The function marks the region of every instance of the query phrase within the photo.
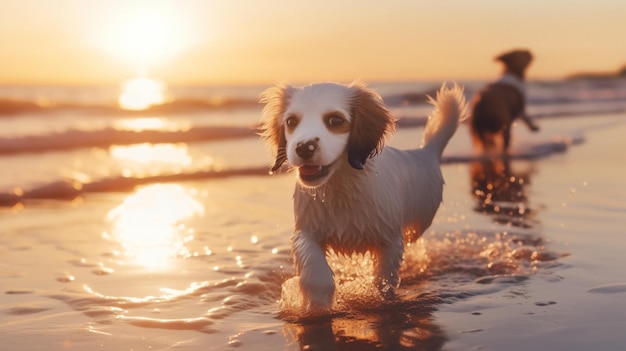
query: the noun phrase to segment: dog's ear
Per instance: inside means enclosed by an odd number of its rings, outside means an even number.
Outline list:
[[[376,93],[366,88],[361,84],[353,84],[354,93],[352,97],[350,106],[352,115],[351,128],[347,146],[348,161],[353,168],[362,170],[368,158],[373,157],[382,150],[386,136],[394,131],[395,127],[395,121],[385,106],[381,97]]]
[[[269,88],[262,93],[259,102],[265,105],[263,109],[262,117],[259,128],[261,138],[265,140],[269,146],[275,160],[273,164],[270,168],[270,172],[275,172],[287,160],[286,151],[286,140],[284,127],[282,118],[295,88],[287,84],[284,84]]]

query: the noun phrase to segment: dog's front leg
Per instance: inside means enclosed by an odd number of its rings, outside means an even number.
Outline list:
[[[381,294],[384,299],[390,300],[395,298],[395,291],[400,282],[399,272],[404,248],[402,240],[398,242],[393,242],[376,250],[375,271],[375,283]]]
[[[327,309],[331,306],[335,289],[333,274],[326,260],[325,249],[316,241],[306,235],[306,233],[300,231],[295,233],[292,243],[292,249],[294,254],[297,273],[299,276],[299,282],[301,291],[305,299],[305,303],[312,309]]]

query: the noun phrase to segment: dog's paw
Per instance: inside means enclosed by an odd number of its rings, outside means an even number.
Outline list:
[[[300,276],[300,286],[303,297],[304,295],[305,303],[310,310],[327,310],[331,307],[335,290],[335,285],[331,275],[330,277],[310,277]]]
[[[397,297],[395,292],[397,283],[391,283],[385,279],[377,279],[376,282],[376,286],[379,291],[380,294],[383,299],[389,301],[389,300],[393,300]]]

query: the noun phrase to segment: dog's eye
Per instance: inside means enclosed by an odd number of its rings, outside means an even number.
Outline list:
[[[288,128],[295,128],[299,122],[298,118],[295,116],[290,116],[286,119],[285,123]]]
[[[343,126],[346,121],[341,115],[333,114],[329,114],[331,115],[326,116],[325,122],[328,127],[331,128],[337,128],[341,126]]]

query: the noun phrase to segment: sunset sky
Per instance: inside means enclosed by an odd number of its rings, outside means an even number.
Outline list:
[[[626,0],[526,0],[522,1],[478,0],[411,1],[407,0],[368,1],[346,0],[238,0],[230,1],[188,0],[173,1],[49,0],[0,0],[0,84],[103,84],[116,83],[140,74],[145,74],[173,84],[244,84],[283,81],[302,82],[326,80],[348,81],[359,78],[367,81],[469,79],[489,79],[498,74],[501,68],[492,60],[495,55],[508,49],[521,47],[531,49],[536,59],[528,72],[531,79],[558,78],[579,71],[615,71],[626,64]]]

